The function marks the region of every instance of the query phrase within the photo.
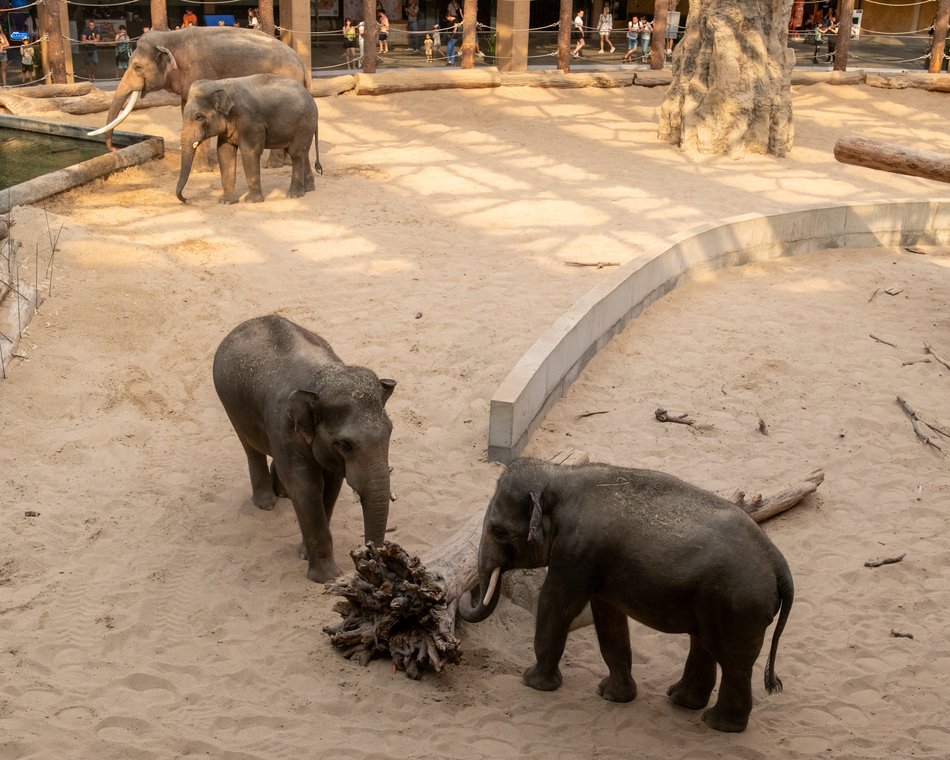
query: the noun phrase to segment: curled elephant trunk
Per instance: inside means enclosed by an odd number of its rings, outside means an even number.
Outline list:
[[[473,623],[481,622],[489,617],[494,612],[501,594],[497,592],[497,586],[501,571],[501,566],[495,566],[491,573],[490,578],[486,579],[483,572],[480,585],[467,594],[460,596],[458,608],[459,614],[465,621]],[[481,589],[485,589],[483,596]]]
[[[106,133],[110,133],[131,113],[141,94],[139,90],[132,91],[120,113],[106,125],[98,129],[88,132],[86,136],[96,136]]]
[[[187,203],[187,199],[183,195],[184,188],[190,176],[197,148],[201,140],[192,140],[188,141],[183,134],[182,145],[182,155],[179,179],[176,188],[176,197],[183,203]]]

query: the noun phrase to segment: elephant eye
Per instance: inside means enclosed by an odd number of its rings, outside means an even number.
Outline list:
[[[196,113],[194,117],[196,121],[203,121],[205,118],[203,114],[201,113]]]
[[[345,439],[338,439],[333,442],[333,444],[341,453],[346,454],[351,453],[353,449],[353,446],[351,442]]]
[[[493,537],[500,541],[507,541],[509,537],[509,533],[503,528],[496,525],[492,525],[490,530]]]

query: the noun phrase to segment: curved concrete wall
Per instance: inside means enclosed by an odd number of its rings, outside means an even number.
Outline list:
[[[595,354],[646,307],[698,272],[828,248],[858,248],[912,245],[940,245],[950,243],[950,200],[821,207],[770,216],[748,215],[733,218],[718,226],[693,229],[671,240],[671,244],[659,254],[646,253],[629,262],[578,301],[549,328],[521,358],[491,399],[488,450],[490,459],[506,462],[519,456],[535,428]]]

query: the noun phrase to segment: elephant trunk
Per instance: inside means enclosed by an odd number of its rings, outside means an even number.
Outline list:
[[[371,542],[377,546],[381,546],[385,539],[391,495],[391,488],[388,462],[384,461],[360,485],[357,489],[362,507],[364,520],[364,538],[367,543]]]
[[[501,571],[500,565],[494,565],[490,571],[483,558],[480,557],[480,585],[467,594],[463,594],[459,599],[458,610],[460,616],[466,621],[472,623],[482,622],[494,612],[500,596],[497,586]]]
[[[181,146],[182,154],[179,178],[176,188],[176,196],[182,203],[186,203],[187,199],[183,195],[184,188],[190,176],[197,148],[201,141],[200,136],[196,135],[190,136],[186,134],[183,129]]]

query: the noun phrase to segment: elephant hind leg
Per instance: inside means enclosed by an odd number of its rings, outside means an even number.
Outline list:
[[[727,732],[741,732],[746,728],[753,704],[751,683],[754,664],[761,650],[764,634],[764,630],[756,634],[743,636],[738,634],[733,637],[733,641],[728,650],[720,654],[719,661],[722,671],[722,675],[717,702],[712,708],[704,712],[703,719],[709,726],[717,730]]]
[[[636,685],[631,673],[632,669],[632,653],[629,636],[629,626],[626,614],[609,603],[599,599],[592,599],[590,603],[601,653],[608,667],[609,675],[599,683],[597,692],[605,700],[619,702],[630,702],[636,697]]]
[[[676,704],[689,709],[701,709],[707,705],[716,681],[717,667],[715,658],[703,648],[697,636],[691,636],[689,652],[681,679],[669,687],[667,694]]]

